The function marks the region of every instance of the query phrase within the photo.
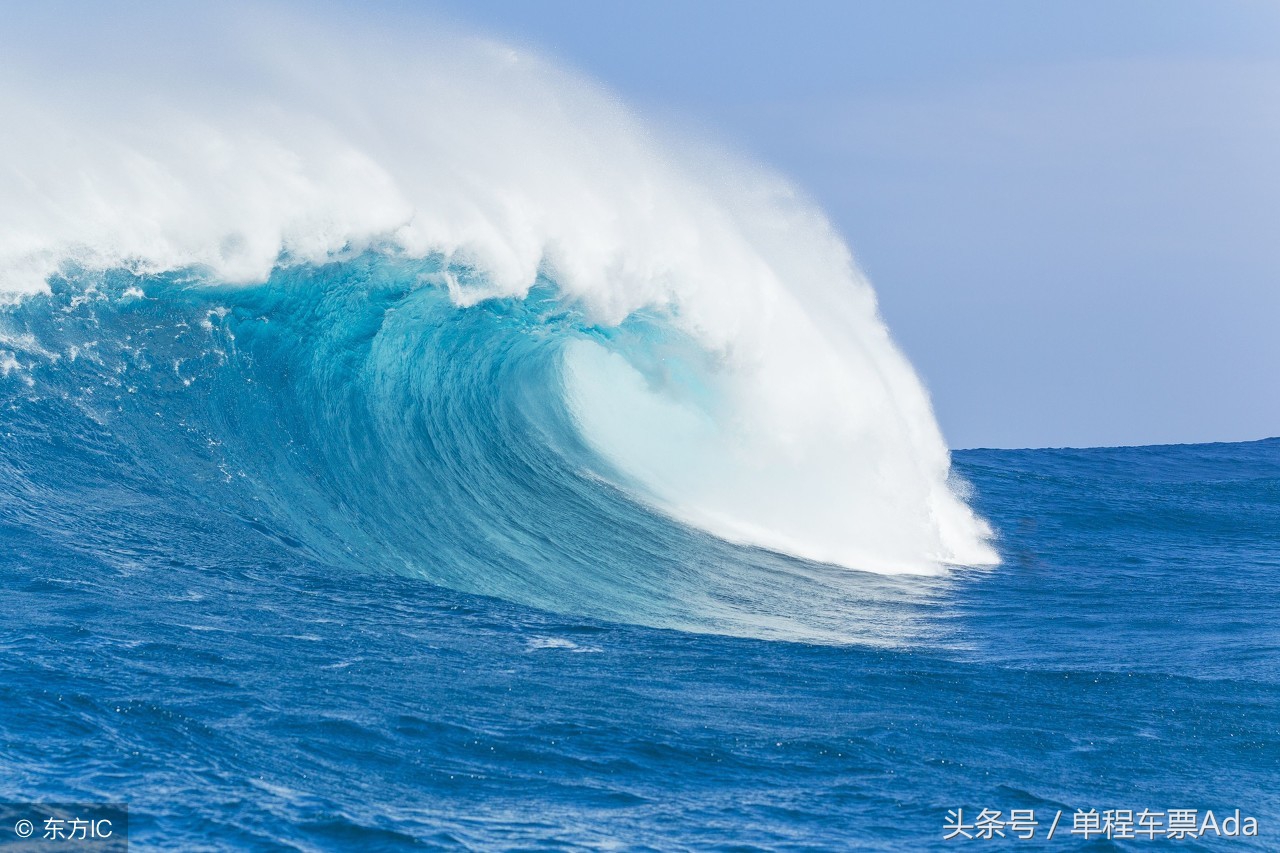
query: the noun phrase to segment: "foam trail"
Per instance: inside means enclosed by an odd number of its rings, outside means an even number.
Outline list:
[[[288,12],[261,13],[227,7],[181,28],[153,20],[134,28],[127,55],[94,39],[94,14],[75,15],[72,57],[29,51],[21,19],[2,38],[0,103],[7,125],[0,154],[0,288],[10,296],[37,293],[59,269],[199,270],[208,281],[262,282],[281,264],[320,264],[372,249],[409,258],[439,256],[447,272],[433,279],[461,307],[498,297],[523,297],[542,275],[587,314],[596,331],[563,347],[565,401],[608,477],[666,513],[730,540],[860,569],[927,573],[944,564],[993,564],[988,529],[948,487],[949,457],[923,386],[891,340],[877,312],[874,294],[827,220],[784,181],[754,166],[658,137],[606,91],[527,52],[479,39],[310,22]]]

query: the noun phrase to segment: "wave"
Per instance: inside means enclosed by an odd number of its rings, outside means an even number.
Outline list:
[[[720,599],[774,574],[827,573],[817,563],[881,573],[935,573],[945,566],[996,563],[988,527],[959,498],[927,393],[879,319],[873,291],[828,221],[783,180],[737,158],[659,135],[599,87],[526,52],[471,37],[350,26],[328,29],[290,14],[222,10],[201,23],[202,52],[163,50],[167,74],[147,67],[147,43],[173,34],[153,25],[123,64],[101,46],[69,63],[54,62],[11,28],[0,90],[9,126],[0,153],[13,168],[0,174],[0,289],[11,295],[0,325],[0,365],[14,405],[96,383],[118,395],[116,412],[89,408],[160,458],[144,467],[169,481],[212,461],[248,500],[269,508],[274,530],[318,556],[412,566],[441,584],[547,606],[594,599],[605,616],[689,610],[680,576],[694,552],[715,563],[697,576],[722,575]],[[204,458],[167,449],[175,410],[206,444]],[[234,57],[234,72],[181,59],[186,55]],[[795,604],[753,604],[778,613]],[[775,561],[773,551],[809,562]]]

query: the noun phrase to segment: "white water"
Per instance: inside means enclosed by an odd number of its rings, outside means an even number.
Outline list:
[[[949,457],[924,389],[879,319],[872,290],[826,219],[783,180],[738,160],[658,137],[602,88],[526,53],[478,39],[314,21],[290,14],[225,10],[182,23],[89,12],[60,21],[57,31],[19,19],[0,36],[0,107],[6,119],[0,156],[0,291],[16,296],[39,291],[64,264],[156,272],[202,266],[214,279],[247,283],[265,279],[283,254],[291,263],[320,262],[373,247],[418,256],[439,253],[482,274],[448,284],[460,307],[494,296],[522,296],[543,271],[600,324],[616,324],[640,309],[663,312],[707,354],[699,369],[710,393],[692,394],[654,371],[586,341],[569,348],[564,369],[571,404],[588,441],[627,475],[628,484],[665,511],[726,538],[860,569],[929,572],[945,563],[992,564],[987,527],[948,488]],[[106,20],[129,37],[127,46],[107,43]]]

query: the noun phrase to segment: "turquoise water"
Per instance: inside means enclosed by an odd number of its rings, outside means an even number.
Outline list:
[[[544,284],[529,300],[456,308],[423,278],[438,267],[368,259],[278,272],[267,285],[229,290],[172,277],[72,273],[52,281],[52,293],[0,308],[0,584],[0,801],[128,802],[132,842],[141,849],[598,849],[959,849],[974,845],[1147,850],[1167,842],[1073,836],[1075,811],[1190,809],[1255,817],[1259,836],[1176,841],[1189,849],[1276,849],[1280,812],[1280,441],[1149,448],[956,452],[955,467],[996,532],[1001,566],[902,578],[850,571],[722,542],[638,504],[579,438],[560,401],[558,360],[567,342],[587,338],[639,357],[661,337],[642,317],[614,329],[596,328]],[[1037,841],[945,839],[955,809],[969,825],[982,810],[1035,810]]]

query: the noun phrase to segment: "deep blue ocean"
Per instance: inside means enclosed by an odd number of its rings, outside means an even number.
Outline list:
[[[643,318],[602,330],[556,299],[552,282],[528,299],[457,308],[415,270],[363,257],[338,265],[281,269],[263,286],[224,289],[171,276],[68,272],[42,294],[0,309],[0,802],[127,802],[135,849],[368,850],[435,849],[1280,849],[1280,442],[1072,450],[969,450],[953,454],[972,504],[995,528],[1002,565],[929,577],[884,576],[813,564],[720,541],[648,509],[600,475],[557,401],[557,359],[565,340],[586,336],[632,347],[646,336]],[[1253,816],[1257,837],[1110,840],[1071,833],[1075,812],[1097,809]],[[950,811],[969,827],[982,811],[1035,810],[1035,840],[947,838]]]

